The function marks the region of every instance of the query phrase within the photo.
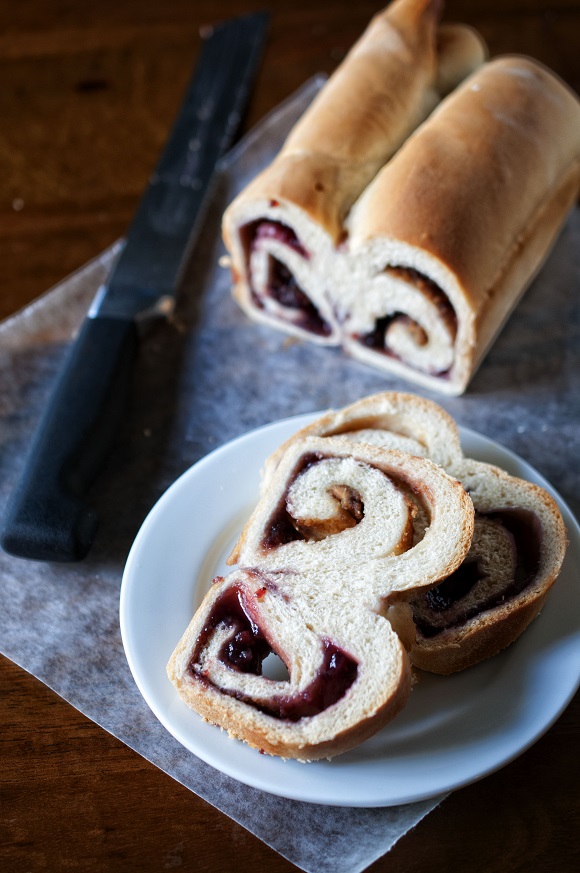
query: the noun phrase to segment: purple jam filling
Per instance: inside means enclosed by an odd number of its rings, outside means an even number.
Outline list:
[[[201,650],[217,627],[222,623],[236,631],[224,645],[219,654],[220,660],[228,666],[241,672],[261,675],[263,660],[271,653],[271,648],[245,607],[243,595],[239,589],[233,588],[225,592],[217,601],[198,639],[196,648],[188,668],[191,673]]]
[[[293,323],[304,330],[320,336],[329,336],[332,328],[322,317],[310,299],[300,287],[286,266],[271,256],[270,276],[267,290],[270,297],[282,306],[300,314],[299,319],[293,318]],[[280,222],[272,221],[259,221],[247,226],[244,230],[244,236],[247,241],[247,250],[252,251],[260,240],[273,239],[292,249],[308,261],[310,255],[300,242],[293,230]],[[253,290],[252,295],[256,306],[263,308],[263,303]]]
[[[271,264],[268,288],[268,293],[276,302],[292,311],[300,313],[299,318],[294,317],[291,322],[307,332],[322,336],[329,336],[331,332],[331,327],[322,317],[308,296],[304,293],[287,267],[275,258],[270,257]],[[254,293],[254,300],[262,307],[262,302]]]
[[[198,639],[195,651],[188,665],[188,673],[197,680],[210,684],[210,680],[195,670],[199,654],[219,625],[224,624],[232,629],[233,634],[220,650],[219,659],[228,667],[240,672],[261,675],[263,661],[273,650],[251,616],[244,602],[244,597],[240,589],[230,589],[218,599]],[[270,701],[256,701],[241,693],[225,692],[276,718],[294,722],[319,713],[340,700],[357,677],[358,665],[354,659],[328,639],[322,639],[323,662],[316,676],[303,691],[292,695],[273,695]]]
[[[534,512],[518,508],[480,514],[501,525],[507,530],[513,539],[516,552],[516,565],[514,574],[510,582],[501,591],[496,591],[483,601],[464,610],[454,617],[453,621],[443,625],[430,623],[427,619],[418,615],[414,616],[415,624],[422,635],[428,638],[433,637],[445,630],[462,624],[479,614],[505,603],[522,593],[533,581],[539,569],[542,544],[542,530],[540,520]],[[484,576],[477,557],[469,557],[455,572],[425,595],[428,607],[432,612],[440,615],[464,598]]]
[[[286,267],[281,263],[273,259],[272,271],[268,288],[269,293],[281,305],[289,308],[306,310],[310,308],[311,304],[308,298],[299,287],[294,277]]]
[[[271,550],[290,542],[305,539],[304,535],[295,527],[293,520],[286,507],[286,499],[284,496],[281,500],[276,510],[270,520],[267,531],[262,543],[263,550]]]
[[[323,662],[315,678],[303,691],[294,695],[274,696],[268,704],[256,704],[261,711],[278,718],[294,722],[306,717],[317,715],[339,701],[355,681],[358,671],[357,661],[329,640],[323,639]]]
[[[426,593],[425,598],[430,609],[435,612],[443,612],[448,609],[461,599],[469,594],[473,587],[483,578],[478,559],[466,559],[453,573],[437,586]]]
[[[307,260],[310,256],[292,229],[280,222],[270,221],[261,221],[254,224],[254,239],[262,239],[267,238],[274,239],[291,248]]]
[[[391,314],[377,319],[374,326],[373,330],[365,334],[359,335],[359,341],[364,345],[376,351],[393,356],[394,356],[385,345],[385,335],[390,325],[396,321],[400,321],[411,324],[412,320],[405,313],[399,312],[395,312]]]

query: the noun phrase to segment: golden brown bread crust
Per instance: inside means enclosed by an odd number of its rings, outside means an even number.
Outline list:
[[[480,65],[488,56],[487,48],[480,34],[474,29],[464,24],[452,23],[445,23],[440,25],[437,34],[437,52],[438,60],[435,87],[440,98],[446,97],[451,91]]]
[[[463,391],[484,351],[542,263],[578,191],[580,183],[580,101],[555,75],[527,57],[504,57],[485,64],[439,106],[367,188],[350,214],[351,251],[374,263],[377,273],[386,259],[391,263],[397,257],[435,280],[449,298],[459,317],[455,364],[441,388],[455,394]],[[434,380],[422,380],[433,387]]]
[[[543,265],[558,235],[564,220],[577,200],[580,183],[580,160],[572,165],[558,186],[537,212],[535,218],[523,232],[519,241],[518,250],[490,293],[486,304],[482,309],[478,317],[477,343],[473,353],[472,375],[478,367],[499,331]]]
[[[375,16],[309,109],[296,125],[286,141],[284,151],[322,153],[348,165],[366,162],[380,166],[393,143],[404,141],[416,118],[424,115],[424,105],[435,104],[436,96],[424,93],[431,87],[437,64],[436,41],[440,2],[436,0],[397,0]]]
[[[197,685],[188,690],[189,696],[182,694],[182,697],[204,720],[223,728],[235,739],[241,739],[250,746],[266,754],[305,762],[334,757],[349,751],[368,739],[389,723],[401,710],[407,701],[411,688],[411,669],[407,658],[404,669],[404,680],[400,683],[395,692],[379,711],[371,718],[365,719],[352,727],[338,734],[333,740],[319,743],[314,751],[311,747],[304,750],[290,749],[281,744],[272,742],[259,730],[248,726],[246,721],[235,713],[230,702],[225,700],[217,691],[202,689]]]
[[[455,278],[470,305],[479,311],[516,253],[523,233],[580,161],[580,103],[576,95],[548,70],[529,58],[506,56],[483,65],[434,111],[430,118],[411,138],[366,190],[351,219],[352,244],[357,247],[374,238],[389,238],[414,246],[445,265]]]

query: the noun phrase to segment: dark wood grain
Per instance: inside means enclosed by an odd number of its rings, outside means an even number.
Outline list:
[[[1,247],[0,318],[12,313],[98,253],[124,232],[168,130],[198,49],[200,26],[256,8],[269,8],[273,14],[269,44],[245,124],[251,126],[313,73],[333,70],[380,3],[346,0],[268,0],[247,4],[237,0],[100,0],[96,3],[72,3],[67,0],[30,0],[0,6],[0,243]],[[3,766],[0,793],[0,869],[6,873],[49,871],[154,871],[173,869],[220,873],[268,870],[281,873],[297,869],[251,835],[115,740],[11,662],[0,657],[0,758]],[[454,794],[371,869],[376,873],[441,873],[469,867],[471,873],[570,873],[579,869],[578,833],[580,826],[578,743],[580,732],[580,703],[576,699],[552,730],[525,755],[488,779]],[[521,52],[539,58],[580,91],[580,3],[568,0],[551,4],[530,0],[448,0],[446,18],[475,24],[487,39],[492,53]]]

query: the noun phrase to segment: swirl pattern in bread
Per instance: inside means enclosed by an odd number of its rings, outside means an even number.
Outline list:
[[[282,757],[309,760],[340,754],[369,737],[393,718],[405,703],[411,687],[411,669],[406,648],[411,620],[408,598],[453,572],[463,561],[473,533],[473,506],[461,485],[429,460],[344,439],[311,437],[294,441],[272,472],[268,486],[242,533],[236,555],[238,567],[225,578],[215,580],[170,660],[167,671],[183,700],[203,717],[264,752]],[[272,651],[287,665],[288,677],[275,680],[261,673],[263,662]],[[419,515],[426,520],[418,532],[414,521]]]
[[[536,485],[510,475],[497,467],[467,458],[462,451],[457,427],[451,417],[435,403],[411,394],[386,392],[371,396],[341,410],[325,414],[282,446],[267,460],[264,470],[264,488],[292,442],[310,435],[343,439],[400,449],[418,456],[430,458],[459,480],[470,495],[475,511],[474,535],[470,549],[461,567],[440,584],[419,594],[411,601],[415,630],[410,659],[415,666],[435,673],[451,673],[468,667],[496,654],[515,640],[539,613],[559,573],[566,549],[566,531],[557,504],[545,490]]]
[[[346,218],[356,200],[377,173],[448,91],[480,64],[486,55],[483,42],[472,29],[458,25],[438,26],[440,0],[399,0],[377,15],[290,134],[279,155],[236,199],[224,214],[223,231],[235,279],[234,297],[249,316],[320,344],[340,344],[342,333],[336,310],[333,277],[348,267],[348,258],[343,262]]]

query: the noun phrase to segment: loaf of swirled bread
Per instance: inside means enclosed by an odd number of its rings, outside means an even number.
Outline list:
[[[288,137],[279,155],[236,199],[224,214],[223,231],[234,278],[234,296],[242,308],[253,318],[321,344],[339,344],[343,338],[335,302],[334,278],[348,265],[345,222],[354,203],[382,167],[439,102],[457,84],[485,60],[485,45],[473,29],[460,25],[438,25],[441,0],[398,0],[377,15]]]

